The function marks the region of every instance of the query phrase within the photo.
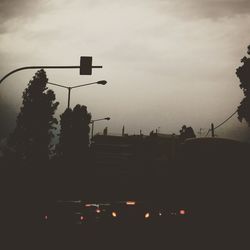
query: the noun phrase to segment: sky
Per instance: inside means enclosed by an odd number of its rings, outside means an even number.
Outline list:
[[[145,135],[156,128],[161,133],[178,133],[183,125],[192,126],[196,134],[200,131],[205,135],[211,124],[218,125],[235,111],[243,97],[242,91],[239,87],[239,81],[235,74],[236,68],[241,65],[240,59],[246,55],[247,47],[250,43],[250,0],[244,0],[125,0],[35,0],[0,0],[0,77],[19,67],[34,65],[79,65],[80,56],[93,56],[93,65],[102,65],[103,69],[93,69],[93,76],[80,76],[78,70],[46,70],[50,82],[71,86],[101,80],[107,80],[107,86],[95,85],[72,90],[71,108],[77,104],[86,105],[94,120],[110,116],[111,121],[101,121],[95,124],[95,132],[101,132],[107,126],[110,133],[121,134],[123,124],[128,134],[138,134],[140,129]],[[14,129],[17,115],[21,104],[23,91],[34,74],[35,70],[27,70],[16,73],[5,80],[0,86],[0,140],[5,137]],[[240,123],[235,116],[215,132],[217,136],[250,141],[250,130],[245,123]],[[56,113],[57,118],[67,107],[67,91],[51,85],[60,104]]]

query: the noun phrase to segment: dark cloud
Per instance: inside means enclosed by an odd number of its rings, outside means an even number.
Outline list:
[[[197,10],[201,13],[206,17],[216,18],[221,17],[226,17],[224,16],[230,17],[235,15],[248,14],[250,13],[250,1],[248,0],[222,0],[214,1],[216,0],[210,1],[212,0],[208,1],[195,1],[192,6],[194,7],[194,10],[197,6]]]
[[[29,0],[0,0],[0,33],[4,33],[5,32],[10,28],[9,24],[11,20],[16,19],[18,23],[19,22],[25,21],[29,21],[46,8],[49,2],[44,0],[35,0],[37,1]]]
[[[216,18],[231,17],[237,15],[250,14],[250,1],[248,0],[191,0],[176,0],[171,3],[167,0],[159,0],[159,6],[164,6],[171,9],[175,12],[181,15],[187,15],[191,18]]]

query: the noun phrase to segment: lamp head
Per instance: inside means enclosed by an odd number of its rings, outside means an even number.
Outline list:
[[[107,81],[103,80],[99,80],[101,81],[97,81],[97,84],[106,85],[107,83]]]

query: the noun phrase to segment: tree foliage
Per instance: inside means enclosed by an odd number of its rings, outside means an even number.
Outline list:
[[[244,64],[236,69],[236,74],[240,81],[240,87],[243,91],[244,95],[244,97],[239,106],[238,107],[238,118],[242,123],[242,120],[245,120],[248,124],[249,127],[250,125],[250,58],[248,57],[243,57],[241,61]],[[248,50],[247,54],[250,55],[250,46],[248,46]]]
[[[196,136],[192,127],[188,127],[185,125],[183,125],[181,130],[180,131],[180,136],[181,140],[184,140],[188,138],[196,138]]]
[[[57,119],[53,117],[59,103],[55,101],[55,96],[54,92],[46,87],[48,80],[46,73],[42,68],[41,70],[37,71],[35,75],[26,88],[23,93],[23,99],[21,108],[16,123],[16,127],[9,139],[9,144],[15,153],[18,159],[36,162],[40,162],[48,159],[52,149],[51,140],[53,137],[53,129],[55,129],[55,124],[57,124]]]
[[[61,120],[60,121],[61,128],[59,140],[59,144],[58,144],[56,149],[58,157],[68,160],[77,160],[82,159],[87,156],[89,149],[89,134],[90,130],[89,126],[91,119],[91,114],[87,112],[87,106],[82,106],[78,104],[74,107],[73,111],[71,108],[67,108],[64,113],[60,116]]]

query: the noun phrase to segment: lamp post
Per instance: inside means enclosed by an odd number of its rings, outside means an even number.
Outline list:
[[[64,88],[68,90],[68,107],[67,105],[68,109],[70,107],[70,103],[71,91],[73,89],[86,86],[96,84],[104,85],[107,84],[107,81],[103,80],[99,80],[101,81],[98,81],[90,83],[78,85],[71,87],[70,87],[63,85],[55,83],[47,82],[47,84],[48,84]]]
[[[106,117],[104,118],[92,120],[89,122],[92,124],[91,135],[91,140],[93,140],[94,130],[94,122],[99,121],[105,120],[109,120],[112,118],[108,117]]]

